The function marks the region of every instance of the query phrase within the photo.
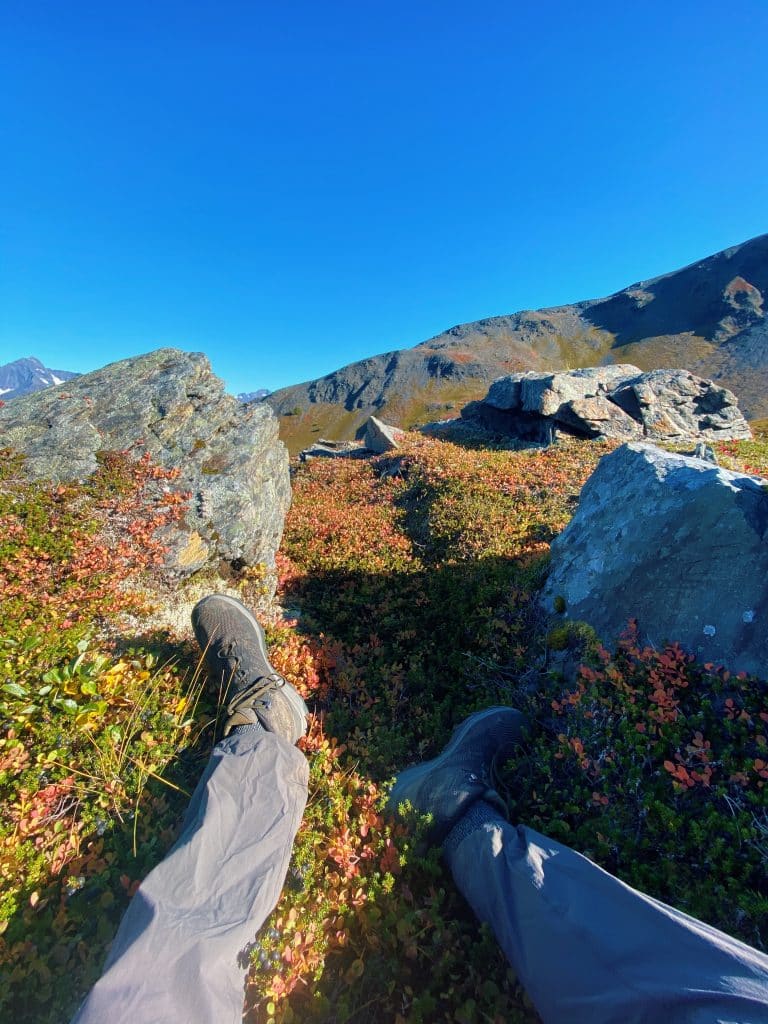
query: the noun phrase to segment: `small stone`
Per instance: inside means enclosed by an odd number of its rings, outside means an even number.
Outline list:
[[[365,447],[371,451],[378,454],[397,449],[403,433],[399,428],[385,423],[373,416],[367,422],[363,439]]]

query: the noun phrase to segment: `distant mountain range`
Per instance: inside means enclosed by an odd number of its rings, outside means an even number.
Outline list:
[[[0,400],[9,400],[80,376],[80,374],[68,371],[50,369],[44,366],[41,361],[34,357],[19,359],[0,366]],[[260,389],[252,392],[238,394],[235,398],[244,403],[262,400],[271,393],[266,389]]]
[[[61,370],[54,370],[46,367],[36,358],[28,356],[0,366],[0,400],[9,400],[81,376],[77,373]]]
[[[674,272],[636,283],[606,298],[486,319],[453,328],[412,348],[397,350],[353,363],[321,378],[278,390],[265,398],[281,418],[281,435],[294,452],[321,435],[340,440],[352,438],[371,413],[403,427],[453,416],[464,403],[483,396],[492,380],[515,371],[560,369],[628,362],[643,369],[682,368],[734,390],[747,418],[768,418],[768,235],[762,235]]]
[[[240,393],[235,396],[240,402],[245,403],[260,401],[270,394],[269,390],[265,389],[260,389],[255,391],[246,393]]]

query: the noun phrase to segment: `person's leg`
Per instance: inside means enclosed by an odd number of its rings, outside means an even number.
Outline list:
[[[419,811],[432,814],[431,841],[441,845],[455,882],[481,921],[488,922],[546,1024],[624,1024],[628,1022],[706,1024],[717,1021],[745,1024],[768,1024],[768,957],[720,932],[626,886],[583,856],[525,827],[510,825],[500,814],[490,775],[495,756],[506,757],[521,736],[524,720],[513,708],[493,708],[473,715],[460,725],[441,756],[400,773],[390,796],[390,806],[395,811],[406,802]]]
[[[101,976],[71,1024],[236,1024],[242,1017],[248,946],[279,898],[307,797],[308,763],[294,744],[306,731],[307,708],[299,694],[269,663],[263,631],[254,617],[238,600],[215,594],[197,603],[192,616],[194,631],[205,657],[210,676],[221,685],[228,714],[224,740],[217,745],[190,802],[179,839],[164,860],[142,882],[121,923]]]
[[[630,887],[574,851],[526,827],[509,825],[491,806],[479,802],[457,824],[444,843],[444,854],[457,886],[482,922],[488,922],[544,1022],[631,1023],[707,1024],[717,1021],[762,1024],[768,1023],[768,957],[713,928]]]
[[[73,1024],[239,1024],[242,1017],[248,945],[277,902],[288,867],[292,845],[306,803],[308,768],[305,756],[284,739],[260,729],[232,735],[218,744],[193,796],[179,840],[163,861],[143,881],[123,918],[102,975],[74,1018]]]

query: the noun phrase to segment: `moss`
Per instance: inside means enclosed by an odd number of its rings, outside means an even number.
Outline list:
[[[212,456],[201,465],[201,473],[205,475],[215,475],[226,472],[229,468],[229,464],[227,460],[222,454]]]
[[[0,448],[0,481],[12,480],[22,474],[26,457],[24,454],[12,450],[8,448]]]
[[[585,622],[576,620],[562,623],[552,628],[547,635],[547,645],[550,650],[558,651],[579,649],[585,652],[592,649],[596,648],[599,642],[594,629]]]

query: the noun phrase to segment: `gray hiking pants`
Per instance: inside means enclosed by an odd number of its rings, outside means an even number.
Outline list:
[[[489,821],[462,822],[463,838],[446,854],[455,882],[479,918],[489,924],[545,1024],[714,1024],[766,1024],[768,1020],[768,956],[691,917],[624,884],[580,854],[524,826],[514,826],[499,820]]]
[[[273,734],[255,730],[232,735],[217,745],[192,797],[180,837],[165,859],[142,882],[122,920],[101,976],[76,1015],[72,1024],[235,1024],[242,1019],[248,944],[278,901],[289,863],[293,840],[300,823],[307,798],[308,762],[301,752]]]
[[[457,885],[480,918],[489,923],[545,1022],[572,1024],[715,1022],[768,1024],[768,957],[626,886],[582,856],[526,828],[479,820],[446,855]],[[180,838],[164,860],[147,876],[124,915],[102,975],[75,1017],[73,1024],[232,1024],[241,1021],[248,945],[278,900],[306,800],[308,771],[305,755],[272,734],[255,731],[229,737],[218,745],[191,801]]]

